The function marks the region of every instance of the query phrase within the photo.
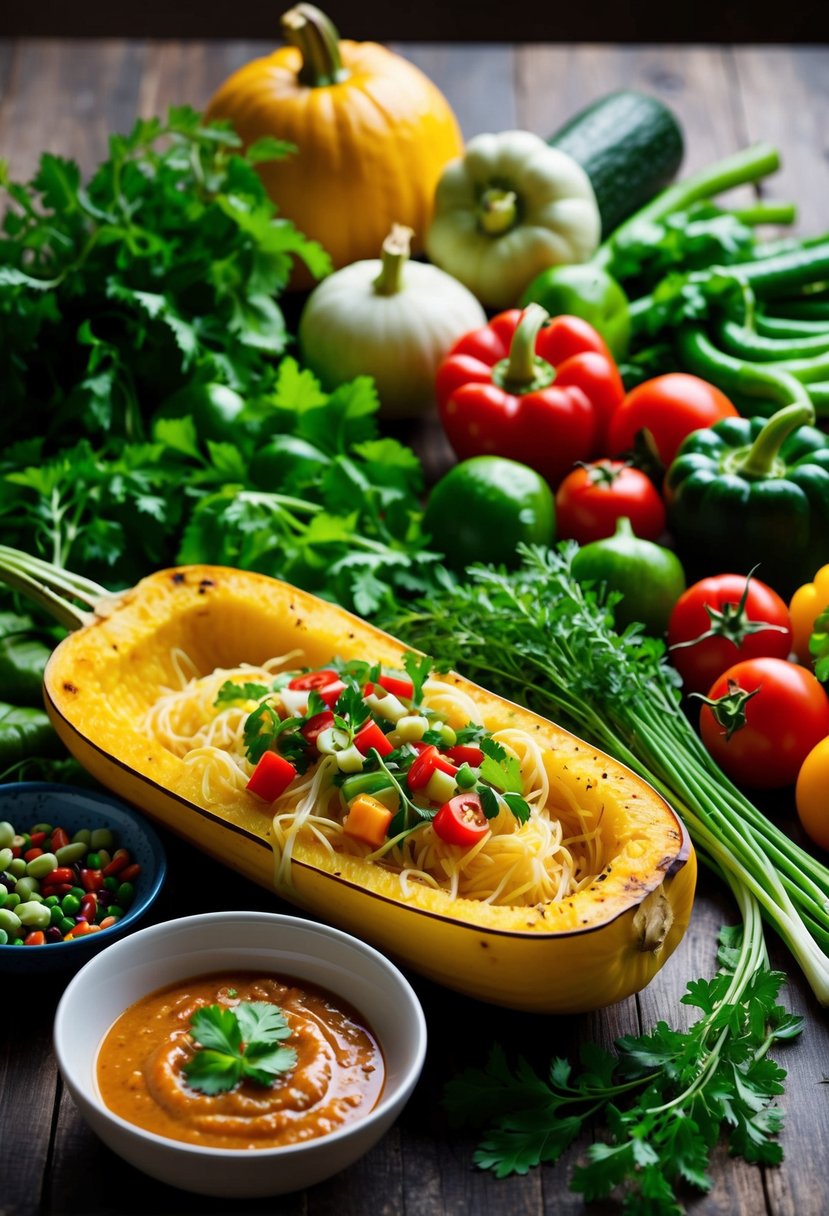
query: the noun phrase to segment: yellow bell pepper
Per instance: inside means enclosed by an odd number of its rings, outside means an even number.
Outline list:
[[[817,571],[812,583],[804,584],[796,590],[790,602],[789,607],[793,630],[793,649],[801,664],[811,667],[814,662],[809,647],[809,642],[817,617],[829,607],[829,565],[825,565]]]

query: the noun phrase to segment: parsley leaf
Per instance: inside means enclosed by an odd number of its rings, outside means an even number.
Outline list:
[[[676,1032],[661,1021],[647,1034],[619,1038],[614,1054],[588,1042],[581,1050],[581,1070],[576,1072],[568,1060],[554,1059],[544,1079],[523,1058],[510,1065],[502,1048],[494,1045],[485,1068],[470,1068],[446,1084],[443,1102],[453,1126],[468,1125],[485,1130],[474,1158],[477,1165],[503,1177],[556,1161],[597,1111],[604,1111],[608,1133],[588,1148],[586,1162],[573,1168],[570,1187],[590,1201],[607,1197],[618,1186],[626,1192],[625,1210],[676,1216],[682,1211],[673,1188],[682,1181],[704,1191],[709,1189],[708,1162],[719,1135],[727,1128],[731,1152],[756,1163],[775,1164],[783,1155],[775,1138],[783,1126],[783,1112],[775,1103],[783,1088],[784,1070],[765,1055],[772,1041],[797,1033],[803,1023],[775,1003],[784,975],[762,966],[747,976],[739,1000],[728,999],[734,988],[732,972],[724,970],[710,980],[692,981],[683,999],[704,1013],[686,1032]],[[724,941],[742,977],[750,951],[731,930]]]
[[[258,700],[270,693],[270,688],[261,684],[249,682],[241,683],[226,680],[219,689],[214,702],[215,707],[250,700]]]
[[[403,656],[403,666],[413,685],[413,699],[415,703],[419,703],[422,695],[423,687],[432,670],[432,659],[428,656],[419,656],[410,651]]]
[[[282,1046],[282,1041],[290,1037],[291,1031],[280,1008],[268,1002],[243,1002],[232,1009],[215,1004],[198,1009],[191,1018],[190,1033],[199,1049],[182,1069],[190,1086],[207,1094],[214,1094],[232,1089],[241,1079],[248,1079],[269,1087],[278,1076],[294,1067],[297,1057],[293,1048]]]

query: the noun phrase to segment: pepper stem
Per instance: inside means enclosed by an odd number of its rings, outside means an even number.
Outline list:
[[[384,296],[391,296],[399,293],[403,287],[403,271],[410,257],[411,247],[411,240],[414,234],[411,228],[395,223],[383,243],[381,254],[381,272],[373,282],[373,287],[376,294]]]
[[[550,363],[535,354],[535,347],[538,334],[544,322],[549,319],[549,314],[540,304],[533,302],[525,308],[512,338],[508,357],[495,365],[492,370],[493,382],[510,393],[521,394],[542,389],[551,384],[555,377],[555,369]]]
[[[500,236],[514,227],[518,216],[517,196],[514,191],[494,187],[486,190],[481,197],[478,210],[478,224],[482,231],[490,236]]]
[[[343,65],[340,53],[338,32],[328,17],[312,4],[300,3],[284,13],[281,19],[281,30],[285,41],[298,48],[302,57],[302,65],[297,76],[301,83],[313,88],[329,86],[346,80],[350,73]]]
[[[783,467],[778,455],[780,447],[789,435],[801,426],[814,423],[815,415],[811,406],[794,403],[781,408],[767,420],[749,448],[740,452],[729,470],[751,479],[763,479],[783,473]]]

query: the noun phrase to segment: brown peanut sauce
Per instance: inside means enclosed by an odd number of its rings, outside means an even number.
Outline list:
[[[345,1002],[322,989],[293,979],[241,972],[197,976],[145,996],[122,1013],[103,1038],[97,1057],[97,1083],[104,1105],[125,1120],[164,1137],[208,1147],[236,1149],[269,1148],[293,1144],[323,1136],[369,1113],[381,1097],[385,1073],[382,1051],[365,1019]],[[207,1096],[189,1086],[182,1070],[197,1049],[189,1034],[190,1017],[201,1006],[219,1004],[231,1009],[241,1001],[267,1001],[280,1006],[292,1035],[283,1042],[297,1052],[297,1064],[267,1088],[245,1078],[227,1092]]]

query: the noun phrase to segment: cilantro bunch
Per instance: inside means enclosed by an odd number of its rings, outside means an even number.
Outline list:
[[[394,440],[380,438],[375,416],[379,403],[372,381],[365,376],[329,394],[285,352],[291,338],[279,301],[298,257],[319,277],[331,269],[328,255],[278,214],[255,169],[260,161],[294,155],[297,149],[270,138],[242,151],[239,137],[225,124],[204,125],[197,112],[180,106],[109,139],[109,156],[86,183],[75,163],[46,153],[31,183],[14,183],[0,162],[0,195],[8,203],[0,228],[0,381],[3,385],[0,456],[0,523],[6,544],[117,589],[166,564],[206,562],[236,566],[280,577],[367,614],[402,595],[429,588],[437,555],[427,552],[421,525],[421,469],[415,454]],[[261,459],[275,439],[296,440],[274,472]]]

